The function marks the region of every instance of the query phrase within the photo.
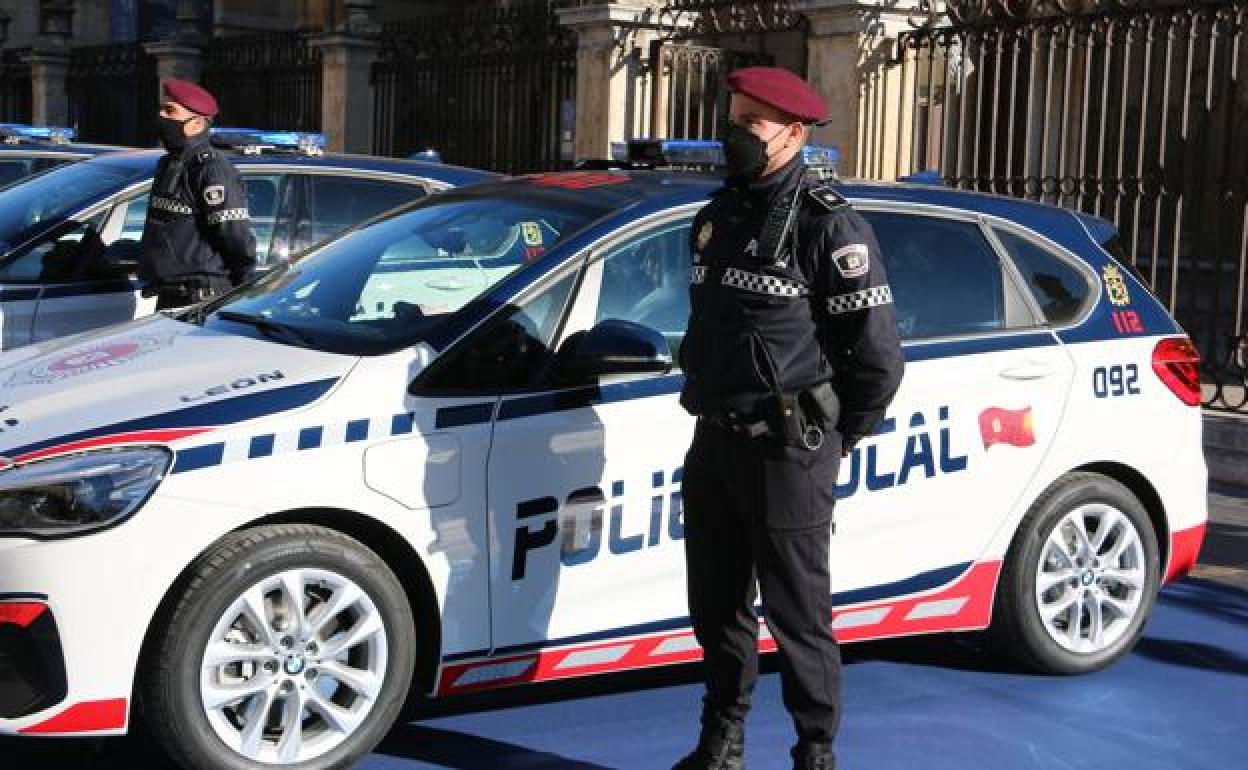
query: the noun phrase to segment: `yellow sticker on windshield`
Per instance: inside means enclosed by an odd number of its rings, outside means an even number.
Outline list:
[[[543,243],[543,234],[540,225],[534,222],[523,222],[521,225],[524,241],[527,246],[541,246]]]

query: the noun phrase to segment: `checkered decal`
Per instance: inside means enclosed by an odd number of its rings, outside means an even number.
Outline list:
[[[843,314],[892,303],[893,299],[890,287],[886,286],[870,288],[853,293],[835,296],[828,299],[827,304],[829,313],[833,315]]]
[[[249,212],[247,208],[234,208],[210,213],[205,217],[207,224],[211,225],[218,224],[229,221],[240,221],[249,219]]]
[[[156,209],[178,214],[188,215],[194,212],[191,207],[179,201],[165,197],[153,196],[150,200],[150,208]]]
[[[364,418],[321,425],[311,425],[282,431],[240,436],[219,442],[177,450],[172,474],[176,474],[230,463],[257,459],[412,433],[414,429],[414,421],[411,412],[381,417]]]
[[[707,272],[707,267],[704,265],[695,265],[692,269],[691,282],[694,284],[702,284],[705,280]]]
[[[805,296],[810,293],[808,288],[801,283],[785,278],[749,272],[735,268],[726,268],[722,280],[723,285],[756,293],[780,296],[797,297]]]

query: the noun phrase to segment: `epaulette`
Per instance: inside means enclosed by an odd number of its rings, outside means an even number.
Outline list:
[[[829,184],[824,184],[811,187],[808,191],[808,197],[829,211],[835,211],[849,206],[849,202]]]

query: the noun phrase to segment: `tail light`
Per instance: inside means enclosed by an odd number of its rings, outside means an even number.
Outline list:
[[[1202,394],[1200,378],[1200,353],[1187,337],[1173,337],[1160,340],[1154,350],[1152,357],[1152,366],[1157,375],[1182,402],[1189,406],[1200,406],[1202,402]]]

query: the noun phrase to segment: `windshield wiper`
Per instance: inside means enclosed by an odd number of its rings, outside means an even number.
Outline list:
[[[250,325],[273,338],[284,338],[300,347],[312,347],[311,340],[307,335],[290,325],[259,315],[226,310],[218,310],[215,314],[219,319]]]

